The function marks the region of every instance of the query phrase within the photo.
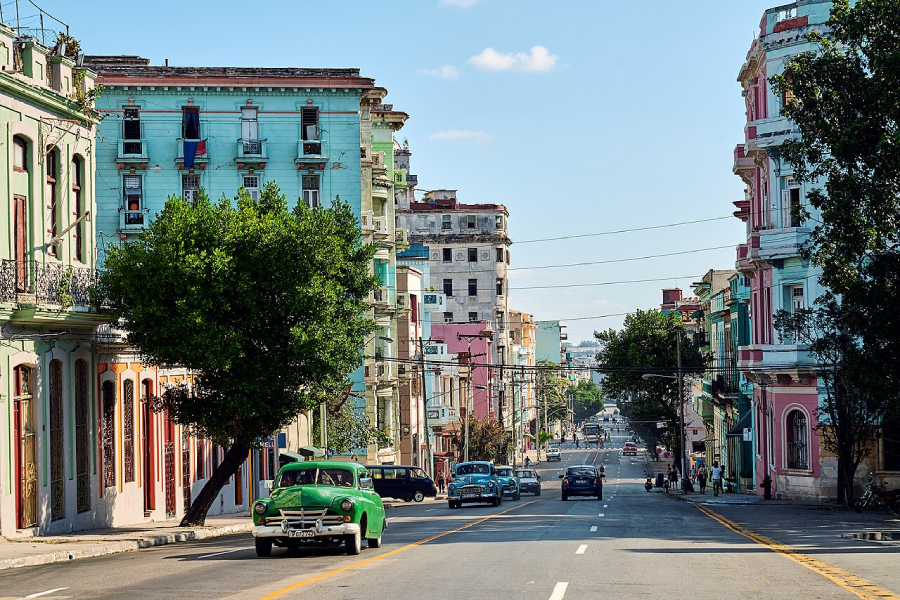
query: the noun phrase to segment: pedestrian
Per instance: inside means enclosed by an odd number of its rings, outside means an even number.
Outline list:
[[[438,488],[439,493],[443,494],[445,489],[445,480],[444,475],[442,471],[438,471],[436,477]]]
[[[678,473],[677,469],[673,464],[670,474],[670,482],[673,489],[677,487],[678,477]]]
[[[601,462],[599,466],[598,471],[602,480],[606,481],[605,471],[605,467],[603,463]]]
[[[451,476],[451,472],[449,470],[444,473],[444,481],[445,489],[449,489],[449,485],[452,478]]]
[[[529,468],[531,463],[530,458],[531,457],[526,457],[525,460],[525,468],[527,469]]]
[[[711,470],[711,477],[714,494],[714,496],[718,496],[719,491],[722,489],[722,481],[723,469],[719,466],[717,461],[715,461]]]
[[[705,494],[707,483],[707,470],[704,464],[701,464],[697,470],[697,478],[699,485],[700,493]]]
[[[697,469],[696,465],[695,465],[691,467],[690,472],[690,478],[692,482],[692,483],[696,483],[696,473]]]

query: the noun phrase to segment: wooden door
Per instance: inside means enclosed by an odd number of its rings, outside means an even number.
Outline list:
[[[175,465],[175,425],[167,415],[165,425],[164,456],[164,473],[165,479],[164,483],[166,510],[166,516],[169,518],[174,517],[176,512]]]
[[[142,478],[144,505],[145,514],[155,509],[155,481],[154,477],[155,471],[155,435],[153,414],[151,407],[152,384],[150,380],[144,380],[142,384],[141,397],[141,437],[142,463]]]
[[[14,258],[16,262],[16,292],[20,293],[27,292],[27,266],[26,262],[27,252],[27,243],[28,237],[27,232],[26,207],[26,198],[23,196],[14,196]]]
[[[16,508],[17,516],[17,528],[34,527],[37,523],[37,489],[36,434],[33,418],[33,401],[31,391],[31,368],[19,366],[14,369],[14,385],[16,397],[14,401],[14,421],[16,450],[17,482]]]

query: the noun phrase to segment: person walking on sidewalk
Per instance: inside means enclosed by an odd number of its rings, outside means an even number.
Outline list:
[[[530,466],[531,462],[530,457],[526,457],[525,460],[525,467],[526,469],[530,468]]]
[[[705,494],[706,490],[707,482],[707,470],[705,464],[701,464],[697,470],[697,480],[699,484],[699,489],[701,494]]]
[[[719,492],[722,488],[722,468],[719,466],[717,461],[715,461],[711,470],[711,476],[714,496],[718,496]]]
[[[439,493],[443,494],[445,489],[445,480],[444,475],[442,471],[438,471],[436,479],[437,481],[438,489]]]

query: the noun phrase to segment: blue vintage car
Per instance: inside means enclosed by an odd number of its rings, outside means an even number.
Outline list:
[[[495,466],[489,462],[479,461],[461,463],[456,467],[453,479],[448,487],[448,504],[451,509],[460,507],[464,503],[490,503],[495,506],[502,504],[503,486],[498,477]]]
[[[513,500],[519,500],[521,492],[519,479],[514,470],[511,466],[503,465],[497,465],[495,469],[502,486],[502,491],[504,495],[511,496]]]

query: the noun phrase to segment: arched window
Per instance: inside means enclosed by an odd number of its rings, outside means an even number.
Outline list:
[[[28,141],[19,136],[14,136],[13,141],[13,164],[14,170],[22,172],[28,172]]]
[[[123,383],[122,408],[123,448],[123,479],[126,483],[135,481],[134,438],[134,381],[130,379],[125,379]]]
[[[77,489],[77,513],[88,512],[91,508],[90,459],[89,455],[90,449],[89,428],[90,418],[88,380],[88,365],[86,360],[80,359],[75,362],[75,437]]]
[[[102,383],[102,463],[103,467],[102,471],[103,483],[104,488],[116,486],[115,453],[115,417],[116,395],[114,382],[107,380]]]
[[[58,152],[50,145],[44,162],[46,173],[46,197],[48,232],[51,238],[56,237],[59,230],[59,198],[57,182],[59,171]],[[56,245],[49,245],[48,252],[52,255],[58,254]]]
[[[790,469],[798,469],[805,470],[809,468],[808,453],[808,424],[806,416],[801,410],[792,410],[788,415],[786,420],[787,436],[787,467]]]

